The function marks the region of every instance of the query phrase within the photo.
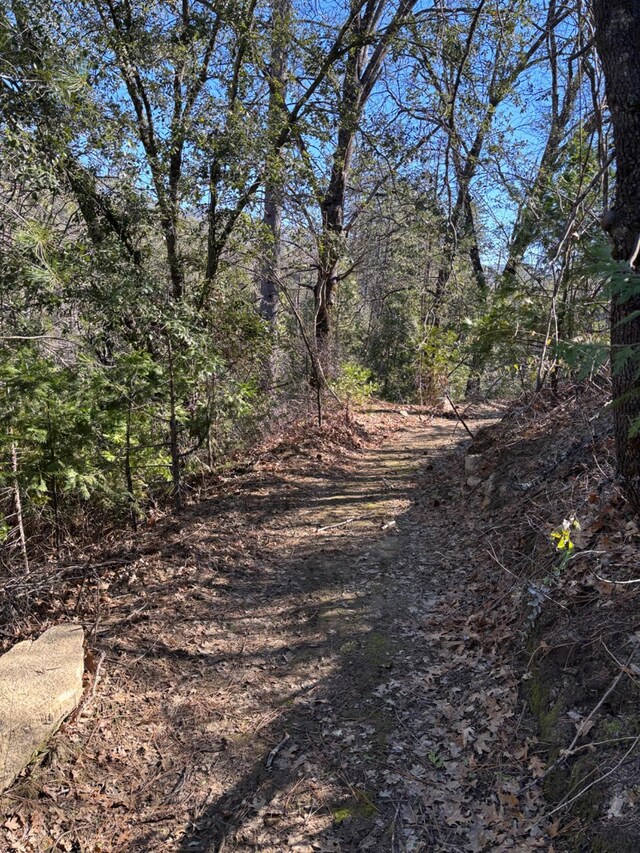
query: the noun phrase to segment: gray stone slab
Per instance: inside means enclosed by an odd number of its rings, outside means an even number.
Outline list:
[[[0,658],[0,792],[5,790],[21,771],[44,746],[63,721],[77,705],[81,697],[84,666],[84,633],[80,626],[68,624],[55,626],[44,632],[37,640],[20,642]]]

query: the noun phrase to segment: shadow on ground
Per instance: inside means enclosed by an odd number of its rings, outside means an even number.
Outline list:
[[[287,491],[283,509],[270,494],[247,494],[242,496],[242,513],[259,524],[279,525],[279,513],[311,510],[311,529],[292,553],[268,554],[272,570],[267,577],[242,573],[226,575],[223,600],[218,599],[213,619],[239,635],[235,650],[219,654],[156,643],[139,665],[139,678],[149,678],[160,656],[175,670],[196,669],[202,677],[201,688],[209,689],[220,679],[226,682],[228,713],[248,714],[257,721],[253,731],[236,741],[226,741],[214,768],[200,786],[204,794],[178,844],[179,851],[310,850],[393,850],[398,805],[381,798],[378,767],[394,763],[388,738],[396,723],[378,700],[378,692],[401,674],[411,656],[402,648],[396,625],[416,602],[433,596],[433,575],[439,571],[435,554],[430,569],[412,576],[411,562],[418,544],[414,534],[425,513],[417,517],[415,501],[432,498],[415,487],[418,465],[460,467],[460,452],[451,448],[452,424],[436,422],[428,431],[429,444],[423,434],[408,433],[409,447],[372,451],[364,456],[361,472],[323,486],[299,484]],[[364,505],[380,524],[366,519],[360,532],[357,521],[316,534],[315,527],[341,523],[345,516],[360,516]],[[186,741],[185,765],[198,763]],[[427,647],[411,649],[411,654],[428,655]],[[153,849],[158,836],[148,835],[146,843]],[[201,618],[201,614],[185,613],[182,618]],[[219,589],[218,575],[210,583]],[[202,590],[210,584],[202,578]]]

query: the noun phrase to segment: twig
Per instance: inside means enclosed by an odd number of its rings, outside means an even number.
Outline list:
[[[573,749],[573,755],[585,750],[594,750],[595,747],[613,744],[620,744],[626,741],[635,740],[635,736],[624,736],[622,737],[612,738],[600,741],[591,741]]]
[[[458,420],[464,428],[468,435],[474,440],[474,434],[470,430],[466,423],[448,394],[445,392],[445,397],[448,401],[452,408]]]
[[[101,668],[107,654],[103,651],[96,666],[93,676],[93,681],[91,691],[84,696],[73,712],[73,718],[76,719],[82,713],[86,714],[87,710],[94,699],[100,675]],[[86,750],[86,748],[99,726],[98,722],[83,745],[83,750]],[[88,655],[92,658],[90,650],[87,650]]]
[[[338,775],[350,790],[354,798],[358,801],[363,802],[369,807],[379,813],[379,809],[363,791],[353,786],[348,779],[343,773],[339,772]]]
[[[128,565],[138,559],[137,555],[133,555],[128,558],[116,558],[97,563],[92,563],[90,559],[86,563],[69,565],[65,564],[59,564],[59,569],[64,573],[74,570],[81,569],[85,570],[90,569],[94,569],[115,567],[124,565]]]
[[[322,532],[331,529],[337,528],[348,524],[355,521],[371,518],[374,514],[366,514],[368,515],[350,517],[345,520],[341,522],[317,528],[316,533]]]
[[[625,669],[621,669],[605,692],[586,718],[578,725],[576,733],[568,749],[560,751],[563,758],[570,756],[579,739],[585,731],[587,725],[593,718],[616,687],[625,673]]]
[[[266,768],[271,768],[273,762],[277,756],[280,751],[290,739],[290,735],[286,732],[282,739],[270,752],[266,760],[265,764]]]
[[[80,347],[83,345],[70,339],[62,337],[43,334],[45,335],[34,335],[30,336],[24,335],[0,335],[0,341],[19,341],[17,340],[30,341],[38,340],[43,341],[55,341]]]
[[[625,672],[634,683],[634,684],[638,684],[638,680],[635,673],[630,669],[628,665],[629,661],[625,664],[621,663],[613,653],[608,647],[604,640],[601,637],[601,642],[604,648],[607,653],[618,667]],[[636,646],[634,650],[638,647]]]
[[[396,826],[400,810],[400,805],[398,805],[392,822],[391,835],[391,849],[392,853],[396,853],[395,852]]]
[[[577,743],[581,736],[585,733],[585,729],[587,725],[593,718],[607,699],[615,689],[623,676],[627,672],[626,668],[634,656],[637,646],[632,651],[624,667],[620,666],[620,670],[600,699],[585,719],[580,722],[575,735],[569,746],[561,751],[560,755],[552,765],[546,769],[542,778],[544,779],[568,758],[574,754]],[[539,778],[537,782],[542,781]]]
[[[106,652],[103,651],[100,656],[93,679],[93,683],[91,692],[90,697],[91,701],[94,698],[99,680],[100,675],[100,671],[106,656]]]
[[[611,768],[605,773],[587,785],[573,797],[546,814],[544,818],[548,818],[575,802],[593,787],[603,781],[614,773],[624,762],[637,746],[640,741],[640,735],[638,735],[622,758]]]
[[[498,558],[492,545],[490,545],[491,550],[486,549],[489,555],[497,564],[501,568],[515,579],[519,583],[521,583],[521,578],[503,564]],[[535,587],[545,599],[567,611],[570,609],[554,599],[539,587]]]
[[[611,580],[604,578],[600,576],[594,572],[594,576],[601,582],[613,585],[631,585],[640,583],[640,579],[622,580]]]

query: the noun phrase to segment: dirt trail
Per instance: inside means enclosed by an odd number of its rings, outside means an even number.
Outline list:
[[[69,850],[229,851],[419,851],[540,849],[540,832],[527,823],[513,793],[500,744],[502,725],[514,715],[515,689],[510,672],[495,670],[489,655],[445,620],[474,588],[467,555],[456,545],[465,524],[461,447],[467,438],[455,421],[396,414],[386,443],[363,450],[341,467],[265,468],[244,478],[225,499],[201,503],[140,545],[135,560],[113,587],[95,630],[95,646],[104,652],[103,679],[94,698],[66,732],[69,754],[34,772],[31,781],[55,801],[39,822],[53,838],[56,827],[72,841]],[[500,786],[488,788],[482,774],[488,765],[500,771]]]
[[[418,467],[430,465],[462,435],[453,422],[411,415],[399,418],[388,443],[362,452],[358,469],[323,482],[311,477],[296,483],[284,507],[265,522],[262,533],[269,540],[282,536],[282,561],[275,565],[269,583],[253,591],[252,611],[247,614],[245,601],[230,619],[239,632],[235,647],[242,660],[242,672],[234,675],[232,714],[242,716],[243,733],[219,768],[222,778],[229,771],[218,798],[210,799],[193,828],[182,838],[182,850],[391,850],[397,831],[398,816],[380,804],[380,767],[385,765],[396,724],[395,714],[381,698],[393,680],[410,669],[415,651],[405,647],[403,626],[426,615],[434,599],[432,572],[438,557],[429,546],[441,545],[437,508],[428,530],[416,530],[411,511],[418,494],[415,477]],[[429,654],[426,641],[420,654]]]

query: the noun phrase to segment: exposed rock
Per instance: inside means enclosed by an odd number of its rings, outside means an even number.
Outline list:
[[[488,479],[484,483],[482,488],[482,492],[484,496],[484,500],[483,505],[486,506],[490,500],[492,496],[495,486],[495,473],[492,473]]]
[[[484,457],[480,454],[468,454],[465,458],[465,477],[469,477],[477,475],[478,471],[482,468],[485,462]]]
[[[81,626],[68,624],[53,627],[44,632],[37,640],[20,642],[0,658],[0,792],[5,790],[22,770],[43,747],[62,722],[75,708],[82,694],[82,681],[84,666],[83,646],[84,636]]]
[[[469,476],[466,481],[467,485],[471,488],[476,488],[481,485],[483,481],[482,478],[475,476]]]

